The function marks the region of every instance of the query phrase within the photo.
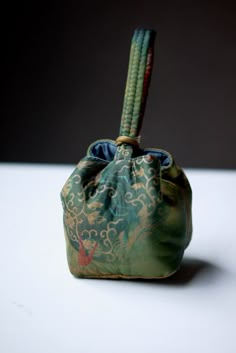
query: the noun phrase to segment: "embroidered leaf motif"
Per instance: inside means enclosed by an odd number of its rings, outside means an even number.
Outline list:
[[[141,167],[139,170],[135,170],[134,174],[137,176],[142,177],[144,176],[144,168]]]
[[[88,205],[89,210],[90,209],[97,208],[101,208],[103,205],[103,203],[94,201],[95,202],[93,202],[89,204]]]
[[[134,188],[136,190],[142,188],[146,189],[144,188],[146,187],[142,184],[144,183],[139,182],[134,184],[133,183],[132,188]]]
[[[140,226],[137,226],[133,231],[129,233],[127,245],[130,248],[132,246],[137,239],[140,232]]]
[[[65,215],[65,219],[64,217],[65,223],[66,224],[70,227],[69,228],[73,229],[75,222],[75,220],[68,211],[67,213],[66,211]]]
[[[146,205],[144,205],[140,211],[138,213],[139,219],[140,217],[141,222],[145,222],[146,218],[147,220],[148,214],[148,209]]]
[[[87,216],[89,224],[95,224],[96,220],[99,215],[99,212],[97,211],[95,211],[89,214],[87,214]]]

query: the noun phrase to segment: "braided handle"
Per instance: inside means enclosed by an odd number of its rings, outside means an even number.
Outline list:
[[[120,130],[120,136],[117,141],[125,142],[127,141],[126,137],[134,141],[139,135],[141,129],[143,116],[144,114],[152,70],[153,54],[153,48],[155,35],[155,31],[143,29],[136,29],[132,38],[129,62],[128,75],[126,85],[122,116]]]

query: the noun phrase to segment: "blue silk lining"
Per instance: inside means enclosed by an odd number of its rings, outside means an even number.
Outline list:
[[[104,141],[98,141],[93,144],[90,148],[89,151],[89,155],[99,159],[104,160],[109,162],[113,160],[116,152],[116,145],[109,141]],[[162,166],[167,166],[171,164],[170,158],[167,152],[160,150],[150,149],[140,149],[135,152],[135,157],[138,157],[144,155],[150,154],[158,158],[159,159]]]

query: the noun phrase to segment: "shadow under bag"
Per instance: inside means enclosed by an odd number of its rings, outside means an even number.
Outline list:
[[[69,268],[72,274],[79,277],[96,278],[162,278],[170,276],[178,270],[185,250],[191,239],[192,229],[191,206],[192,193],[189,183],[181,168],[176,165],[170,153],[160,149],[148,148],[142,149],[139,144],[139,137],[151,74],[152,67],[155,32],[151,30],[136,29],[132,38],[128,74],[119,136],[115,141],[107,139],[94,142],[88,149],[87,154],[79,163],[61,191],[61,197],[64,214],[63,218]]]

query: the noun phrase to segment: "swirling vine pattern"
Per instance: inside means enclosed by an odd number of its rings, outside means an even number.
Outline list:
[[[169,206],[163,201],[162,194],[163,190],[161,176],[161,169],[159,160],[146,155],[130,159],[130,151],[122,145],[117,148],[118,157],[108,164],[91,158],[82,160],[66,183],[61,193],[61,197],[64,210],[64,222],[65,234],[68,240],[68,255],[70,266],[77,275],[92,276],[107,274],[108,272],[115,273],[127,272],[131,275],[137,271],[144,271],[150,261],[150,267],[154,267],[152,259],[156,257],[153,247],[158,238],[155,236],[162,225],[163,217],[168,217]],[[182,243],[185,236],[184,212],[177,214],[178,220],[182,224],[181,232],[182,236],[179,248],[181,253],[183,247]],[[177,234],[175,230],[171,230],[173,234]],[[164,226],[161,232],[165,232]],[[148,256],[144,257],[145,252]]]

